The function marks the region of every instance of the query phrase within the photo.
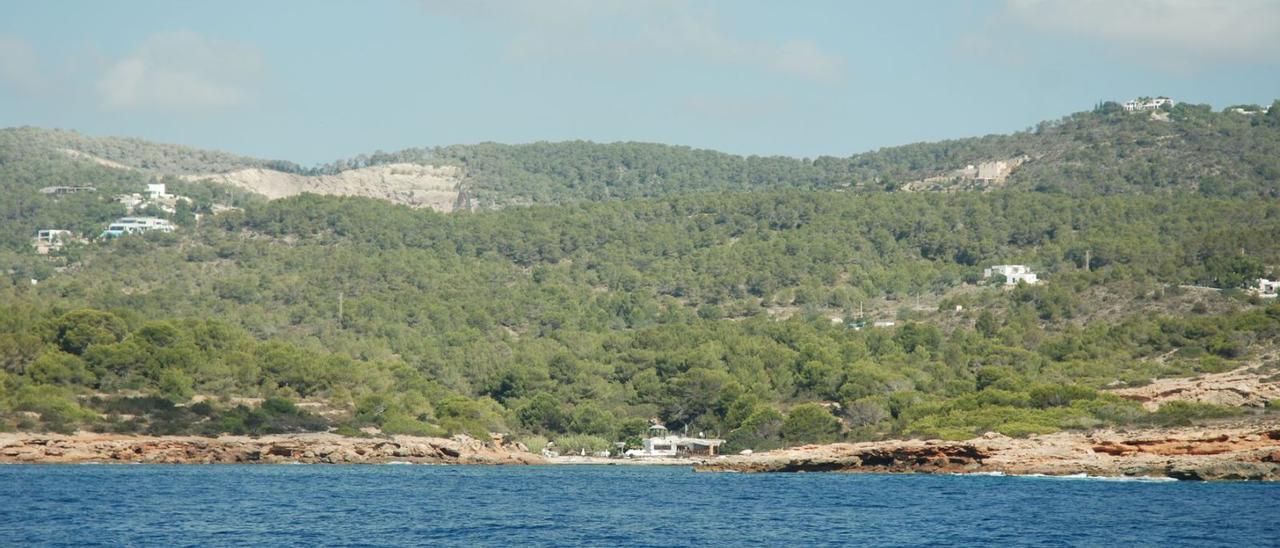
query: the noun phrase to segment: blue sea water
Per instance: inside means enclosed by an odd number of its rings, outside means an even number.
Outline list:
[[[698,473],[682,467],[569,466],[551,467],[413,466],[306,466],[0,465],[0,546],[60,545],[167,546],[244,545],[605,546],[1031,545],[1259,546],[1280,544],[1280,485],[1255,483],[1132,482],[1079,479],[972,476],[806,474],[757,475]]]

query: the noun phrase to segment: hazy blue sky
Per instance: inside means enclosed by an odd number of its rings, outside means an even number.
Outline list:
[[[486,141],[515,142],[577,139],[654,141],[750,154],[841,155],[910,142],[1012,131],[1093,106],[1098,100],[1161,94],[1218,107],[1280,99],[1280,2],[1263,0],[1019,1],[826,2],[545,0],[227,1],[210,2],[70,1],[35,2],[0,0],[0,124],[71,128],[95,135],[126,135],[312,164],[380,149]]]

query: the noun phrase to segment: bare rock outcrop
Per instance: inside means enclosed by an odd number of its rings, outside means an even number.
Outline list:
[[[1116,395],[1141,402],[1146,409],[1153,411],[1168,402],[1183,400],[1229,406],[1263,408],[1269,401],[1280,400],[1280,375],[1273,371],[1263,373],[1255,366],[1249,366],[1222,373],[1208,374],[1190,378],[1174,378],[1160,379],[1143,386],[1110,390]]]
[[[700,471],[779,472],[825,471],[846,472],[971,473],[1167,477],[1190,480],[1246,479],[1280,481],[1280,420],[1273,418],[1226,424],[1212,428],[1155,429],[1128,431],[1064,432],[1017,440],[992,433],[968,441],[909,440],[806,446],[755,454],[730,456],[697,466]]]
[[[181,176],[187,180],[210,180],[262,194],[269,199],[277,199],[305,193],[345,196],[360,196],[381,199],[414,207],[426,207],[445,212],[452,211],[459,194],[458,188],[463,176],[462,168],[455,166],[442,166],[396,163],[347,170],[334,175],[321,175],[309,176],[258,168],[245,169],[224,173]]]
[[[319,463],[340,464],[400,462],[454,464],[540,464],[546,462],[519,444],[506,444],[499,438],[483,441],[461,435],[450,438],[430,438],[403,436],[387,438],[350,438],[329,434],[307,434],[268,436],[257,438],[226,436],[217,438],[128,436],[82,433],[71,435],[19,433],[0,435],[0,463],[86,463],[97,462],[144,463]]]

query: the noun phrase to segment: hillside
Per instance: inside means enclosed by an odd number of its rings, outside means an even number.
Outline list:
[[[765,448],[812,441],[913,436],[969,437],[989,429],[1015,436],[1098,425],[1161,424],[1252,412],[1206,404],[1165,405],[1153,412],[1104,390],[1164,378],[1231,370],[1280,346],[1280,310],[1236,292],[1185,293],[1179,284],[1242,285],[1280,262],[1280,212],[1274,202],[1189,196],[1084,198],[1011,192],[958,195],[788,191],[685,196],[444,215],[368,199],[302,196],[249,205],[178,233],[129,237],[49,258],[4,253],[11,274],[0,293],[1,422],[13,428],[168,433],[260,433],[364,428],[409,435],[508,432],[532,442],[549,438],[590,446],[634,438],[652,418],[726,436],[735,447]],[[1006,289],[980,278],[983,266],[1007,261],[1031,264],[1047,283]],[[929,309],[912,306],[916,295],[950,295]],[[776,306],[800,311],[784,321],[769,317]],[[895,326],[858,329],[864,315]],[[1102,313],[1127,299],[1136,305]]]
[[[486,143],[372,153],[308,169],[286,161],[264,160],[124,138],[91,138],[70,131],[17,128],[0,131],[0,169],[5,163],[52,164],[74,161],[106,168],[127,166],[153,176],[180,175],[187,181],[207,178],[274,198],[304,192],[371,197],[449,211],[460,194],[468,208],[655,197],[698,192],[843,189],[865,192],[892,190],[927,191],[983,191],[997,188],[1078,195],[1191,192],[1214,196],[1238,195],[1277,196],[1280,165],[1280,109],[1251,115],[1228,111],[1214,112],[1206,105],[1182,104],[1157,112],[1125,112],[1111,102],[1089,112],[1077,113],[1018,133],[900,146],[839,158],[746,157],[685,147],[640,143],[597,144],[583,141],[513,145]],[[98,171],[64,172],[57,178],[43,177],[38,184],[86,185],[96,177],[118,177]],[[979,179],[978,166],[1006,163],[995,179]],[[405,164],[427,166],[416,172]]]
[[[370,156],[311,169],[126,140],[84,145],[76,135],[23,128],[0,133],[0,429],[208,435],[332,431],[352,436],[508,433],[535,448],[551,439],[561,448],[592,451],[635,440],[652,420],[726,437],[731,449],[901,437],[968,438],[991,430],[1013,437],[1075,429],[1176,424],[1269,412],[1280,346],[1280,306],[1245,291],[1258,278],[1280,274],[1280,205],[1274,200],[1277,117],[1214,112],[1191,104],[1156,113],[1123,113],[1106,106],[1022,133],[892,149],[841,159],[748,158],[662,145],[569,143],[458,146]],[[178,230],[70,244],[45,256],[34,254],[27,242],[35,228],[64,227],[90,236],[124,209],[109,198],[158,179],[194,201],[171,215]],[[1242,399],[1190,397],[1146,407],[1155,391],[1246,367],[1262,395]],[[1042,282],[1008,286],[982,272],[997,264],[1028,265]],[[989,182],[975,179],[993,159],[1017,160]],[[41,194],[40,186],[93,185],[95,192]],[[440,213],[455,203],[470,213]]]
[[[335,173],[352,167],[401,162],[460,165],[464,170],[463,190],[481,207],[667,196],[675,193],[727,191],[845,189],[867,192],[898,189],[936,191],[1008,189],[1081,195],[1144,193],[1199,192],[1208,195],[1248,195],[1277,196],[1280,165],[1280,109],[1254,115],[1213,111],[1206,105],[1181,104],[1161,112],[1124,112],[1116,103],[1106,103],[1091,112],[1078,113],[1017,133],[893,147],[843,158],[744,157],[710,151],[642,143],[597,144],[588,142],[538,143],[523,145],[486,144],[415,149],[359,157],[322,166],[317,171]],[[1015,164],[995,181],[975,181],[977,173],[959,174],[967,167],[996,162]]]

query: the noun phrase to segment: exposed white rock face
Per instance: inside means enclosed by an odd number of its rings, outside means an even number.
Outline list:
[[[206,179],[240,188],[264,195],[269,199],[277,199],[304,193],[345,196],[360,196],[381,199],[414,207],[427,207],[444,212],[451,212],[459,194],[458,185],[464,176],[462,168],[455,166],[441,166],[398,163],[348,170],[335,175],[308,176],[257,168],[239,170],[225,173],[201,175],[183,175],[183,179],[193,181]]]

